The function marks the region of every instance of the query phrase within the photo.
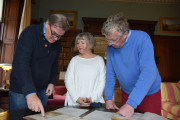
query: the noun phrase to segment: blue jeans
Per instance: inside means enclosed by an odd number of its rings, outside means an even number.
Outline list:
[[[9,92],[8,105],[8,109],[11,110],[21,109],[28,108],[26,100],[26,97],[22,94],[10,91]],[[43,90],[37,93],[37,95],[41,101],[43,106],[45,107],[47,105],[48,97],[47,95],[46,97],[46,89]]]

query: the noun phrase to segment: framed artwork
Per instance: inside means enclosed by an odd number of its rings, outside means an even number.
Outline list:
[[[160,31],[163,33],[180,33],[180,18],[176,18],[166,17],[161,17],[160,20]]]
[[[50,16],[52,14],[58,13],[62,14],[66,16],[69,22],[70,26],[70,28],[75,29],[77,24],[77,11],[61,11],[55,10],[51,10],[50,12]]]

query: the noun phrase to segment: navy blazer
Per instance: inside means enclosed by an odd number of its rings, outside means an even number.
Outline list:
[[[50,44],[45,38],[43,32],[43,24],[39,25],[31,25],[24,29],[20,36],[17,44],[15,53],[12,65],[12,71],[10,77],[10,91],[11,91],[24,94],[24,95],[28,95],[30,93],[39,91],[45,89],[49,83],[51,83],[55,85],[56,80],[58,59],[60,51],[60,42],[59,40],[54,43]]]

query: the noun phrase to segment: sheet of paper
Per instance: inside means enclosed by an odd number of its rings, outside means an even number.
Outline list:
[[[58,112],[49,111],[51,112],[47,112],[45,117],[42,117],[41,114],[30,115],[28,116],[23,117],[24,119],[31,120],[44,120],[52,118],[59,115],[63,115],[60,113],[56,113]]]
[[[85,118],[91,120],[111,120],[112,116],[116,114],[117,113],[108,112],[100,111],[96,110],[92,112],[84,117]]]
[[[22,118],[25,118],[23,119],[30,120],[89,120],[87,119],[86,119],[74,116],[68,115],[67,115],[60,113],[52,111],[48,112],[47,112],[45,117],[42,117],[41,114],[30,115]]]
[[[78,117],[81,115],[87,112],[90,112],[86,109],[81,109],[68,107],[64,107],[53,111],[47,112],[45,117],[41,117],[41,114],[30,115],[25,117],[24,118],[24,119],[29,120],[169,120],[165,118],[156,114],[148,112],[144,113],[145,114],[139,113],[133,113],[135,114],[131,117],[133,118],[128,118],[124,117],[112,112],[107,112],[103,111],[95,110],[86,115],[82,117]]]
[[[141,118],[141,119],[145,119],[146,120],[146,119],[149,120],[168,120],[168,119],[153,113],[147,112],[143,114]],[[149,119],[147,119],[147,118],[148,118]]]
[[[88,111],[87,109],[82,109],[74,108],[66,107],[62,107],[64,108],[60,108],[56,110],[55,111],[55,112],[62,113],[68,115],[75,116],[79,116]]]
[[[135,114],[131,117],[133,118],[130,118],[124,117],[118,114],[116,114],[112,116],[112,120],[139,120],[143,114],[141,113],[133,113]]]
[[[144,114],[142,113],[134,113],[134,114],[131,118],[127,118],[119,115],[117,114],[115,114],[112,118],[112,120],[168,120],[168,119],[154,113],[146,112]]]

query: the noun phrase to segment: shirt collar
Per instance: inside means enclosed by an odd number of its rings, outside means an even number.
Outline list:
[[[131,34],[131,30],[129,30],[125,43],[127,42]]]
[[[46,38],[45,27],[45,21],[43,24],[43,34]]]

